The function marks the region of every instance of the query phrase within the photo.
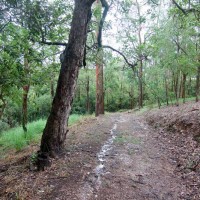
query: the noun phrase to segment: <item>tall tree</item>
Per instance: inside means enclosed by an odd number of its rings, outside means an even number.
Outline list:
[[[67,124],[69,116],[71,110],[71,106],[73,99],[79,70],[82,65],[84,56],[84,51],[86,43],[88,28],[88,24],[91,18],[91,7],[95,0],[88,0],[84,1],[80,0],[75,0],[75,4],[69,37],[68,44],[63,54],[64,57],[61,64],[61,68],[59,77],[55,96],[53,100],[51,111],[46,124],[42,137],[40,149],[43,155],[47,153],[53,156],[58,153],[63,149],[66,136],[68,129],[68,124]]]
[[[96,37],[98,46],[97,50],[96,67],[96,103],[95,116],[97,116],[100,114],[104,114],[104,90],[103,73],[103,49],[101,45],[102,39],[103,38],[99,38],[100,36],[100,34],[99,29],[100,25],[98,22],[98,26],[96,32]],[[96,9],[100,12],[97,12],[97,21],[100,21],[101,17],[101,14],[102,6],[100,2],[100,0],[96,0]]]
[[[102,38],[102,31],[104,22],[109,8],[108,3],[107,4],[106,0],[96,0],[97,12],[96,19],[97,17],[98,25],[96,34],[97,40],[97,51],[96,70],[96,104],[95,115],[97,116],[100,114],[104,114],[104,90],[103,65],[103,57]],[[102,12],[102,7],[104,7],[103,15]]]

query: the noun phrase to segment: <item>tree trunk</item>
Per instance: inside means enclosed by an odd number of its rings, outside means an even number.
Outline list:
[[[166,76],[164,79],[165,81],[165,87],[166,101],[168,107],[169,105],[169,97],[168,92],[169,94],[168,89],[168,84]]]
[[[124,93],[123,88],[123,76],[121,76],[121,82],[120,87],[120,91],[119,104],[118,108],[121,109],[123,109],[123,106],[122,105],[124,97],[123,98],[124,94],[123,96]]]
[[[27,121],[28,115],[28,94],[30,86],[31,85],[27,84],[25,85],[24,85],[22,89],[23,89],[22,106],[22,127],[25,133],[27,132],[27,123],[28,119]],[[26,51],[24,57],[24,70],[25,78],[25,82],[28,82],[27,77],[28,79],[29,69],[29,65],[27,55],[28,57],[28,51]],[[26,135],[25,136],[26,138]]]
[[[52,103],[51,111],[46,124],[45,128],[43,132],[41,143],[40,150],[44,155],[48,154],[52,156],[59,153],[64,147],[64,144],[68,130],[68,120],[71,109],[71,105],[73,100],[79,69],[82,65],[84,54],[84,50],[86,43],[87,34],[88,28],[88,23],[91,17],[91,7],[94,1],[95,0],[75,0],[75,5],[69,38],[68,44],[64,52],[64,59],[62,63],[57,86],[56,93]],[[41,163],[37,163],[39,168],[40,166]]]
[[[54,81],[52,80],[50,81],[51,87],[51,98],[53,99],[55,94],[54,89]]]
[[[134,107],[134,89],[132,83],[130,86],[129,99],[130,97],[130,109],[133,109]]]
[[[143,106],[143,67],[142,54],[141,56],[142,52],[139,52],[140,61],[139,62],[139,78],[138,76],[139,80],[139,103],[138,101],[139,105],[139,108],[142,108]],[[141,18],[141,14],[139,2],[136,0],[136,4],[138,13],[139,21],[140,23],[138,29],[138,33],[139,45],[141,46],[143,44],[142,39],[142,28],[141,23],[142,25]]]
[[[197,70],[196,83],[196,102],[200,101],[199,100],[199,94],[200,80],[200,66],[198,66]]]
[[[22,125],[24,132],[27,132],[27,122],[28,120],[27,121],[28,116],[27,118],[28,114],[28,97],[29,87],[30,87],[29,85],[25,85],[24,87],[23,85],[23,94],[22,109]]]
[[[101,45],[102,44],[98,44],[100,39],[100,43],[102,39],[99,30],[100,32],[100,28],[101,24],[99,24],[97,28],[96,35],[98,46],[98,50],[96,64],[96,103],[95,116],[98,116],[100,114],[104,114],[104,90],[103,73],[103,49]],[[100,0],[97,0],[97,7],[100,6],[101,6]],[[99,15],[97,20],[100,21],[101,17],[101,15]]]
[[[190,75],[189,80],[189,82],[187,88],[187,94],[190,98],[191,95],[192,87],[192,79]]]
[[[3,94],[1,91],[0,96],[0,102],[1,100],[0,109],[0,121],[2,117],[7,104],[6,101],[3,96]]]
[[[186,88],[185,90],[186,86],[186,80],[187,76],[184,72],[183,74],[182,85],[182,93],[183,103],[185,103],[185,92]]]
[[[157,97],[158,108],[160,109],[161,107],[160,99],[161,98]]]
[[[178,71],[176,75],[175,73],[174,80],[174,90],[176,102],[176,106],[180,105],[179,104],[179,75]]]
[[[142,108],[143,106],[143,88],[142,79],[143,69],[143,65],[142,61],[140,61],[139,76],[139,108]]]
[[[98,116],[100,114],[104,114],[104,93],[103,76],[103,50],[102,48],[98,50],[97,62],[96,65],[96,103],[95,116]]]
[[[180,77],[180,81],[179,92],[179,98],[182,98],[183,94],[183,75],[181,73]]]
[[[89,95],[90,85],[89,76],[87,76],[87,80],[85,81],[87,81],[86,86],[86,107],[87,113],[90,113],[90,100]]]

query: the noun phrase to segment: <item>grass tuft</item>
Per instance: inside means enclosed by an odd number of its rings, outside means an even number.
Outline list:
[[[22,150],[24,148],[30,144],[33,143],[37,143],[40,141],[42,134],[42,132],[44,128],[46,123],[46,119],[41,119],[33,122],[29,123],[28,122],[27,128],[28,130],[26,134],[24,132],[22,128],[23,127],[18,127],[2,132],[0,136],[0,151],[4,151],[10,149],[15,149],[18,151]],[[83,119],[85,117],[82,115],[74,114],[69,116],[69,126],[74,124]]]
[[[47,120],[41,119],[40,120],[29,123],[28,122],[27,128],[28,130],[26,134],[24,132],[22,128],[23,127],[16,127],[2,133],[0,137],[0,146],[4,149],[2,150],[9,149],[15,149],[18,151],[22,149],[26,146],[32,142],[37,142],[41,138],[41,134]]]

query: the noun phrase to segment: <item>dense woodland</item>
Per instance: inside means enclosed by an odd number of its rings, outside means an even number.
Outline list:
[[[65,124],[68,119],[70,113],[83,114],[96,112],[96,116],[105,112],[103,111],[113,112],[125,109],[132,109],[155,105],[159,107],[163,105],[178,104],[193,96],[198,102],[200,81],[200,0],[146,0],[118,0],[114,1],[94,0],[83,1],[77,0],[73,1],[61,0],[48,1],[28,0],[1,0],[0,6],[0,132],[16,126],[22,126],[24,131],[27,132],[27,123],[39,119],[48,117],[50,112],[49,123],[58,127],[62,126],[53,119],[55,115]],[[63,136],[58,140],[63,140],[67,132],[67,125],[63,126]],[[55,113],[60,105],[60,115]],[[51,111],[51,106],[53,98],[54,105]],[[77,85],[75,79],[78,75]],[[48,130],[54,130],[50,126]],[[72,71],[71,65],[75,66]],[[62,89],[61,85],[65,85]],[[48,128],[46,125],[46,133]],[[58,82],[59,72],[60,77]]]

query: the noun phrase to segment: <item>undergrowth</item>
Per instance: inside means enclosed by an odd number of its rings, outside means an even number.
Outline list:
[[[35,121],[30,123],[29,122],[27,126],[28,132],[27,130],[26,135],[21,127],[18,127],[5,131],[0,134],[0,151],[2,151],[10,149],[15,149],[18,151],[22,150],[23,148],[32,143],[37,143],[40,141],[42,134],[42,132],[44,128],[46,123],[46,119],[42,119]],[[74,114],[69,117],[69,126],[72,125],[77,122],[84,118],[84,116],[82,115]]]
[[[140,113],[141,114],[147,111],[149,111],[153,109],[159,109],[158,106],[158,104],[154,103],[156,104],[152,104],[146,105],[142,108],[137,111],[137,113]],[[193,102],[195,101],[195,97],[188,97],[190,98],[185,98],[185,103],[189,102]],[[169,101],[169,106],[177,105],[176,104],[176,100],[171,100],[173,101]],[[167,106],[166,102],[162,103],[161,104],[161,108],[165,107]],[[179,101],[179,105],[183,104],[183,99],[180,98]]]

